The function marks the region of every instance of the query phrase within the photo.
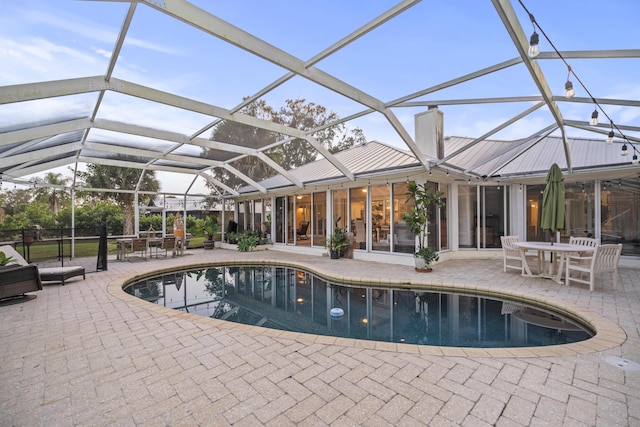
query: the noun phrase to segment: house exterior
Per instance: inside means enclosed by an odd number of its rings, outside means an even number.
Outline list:
[[[325,252],[326,239],[334,227],[343,227],[354,234],[354,258],[412,264],[415,241],[403,220],[403,215],[411,206],[406,195],[407,182],[429,183],[430,188],[445,192],[446,206],[435,210],[430,217],[428,244],[446,257],[499,249],[501,235],[518,235],[523,240],[546,241],[551,236],[540,228],[541,205],[546,175],[550,165],[557,162],[565,174],[567,229],[560,233],[560,241],[568,241],[570,236],[593,236],[605,243],[623,243],[623,256],[640,256],[640,183],[637,164],[620,154],[620,144],[607,144],[604,139],[567,138],[567,144],[571,158],[571,172],[567,165],[565,145],[561,137],[541,136],[528,141],[483,140],[479,143],[470,138],[448,137],[439,139],[435,131],[430,137],[416,137],[424,152],[434,154],[433,166],[428,169],[410,152],[376,141],[353,147],[334,156],[353,173],[355,180],[350,180],[324,158],[289,171],[305,187],[299,188],[281,174],[260,182],[266,194],[250,186],[243,187],[234,199],[240,229],[266,229],[274,245],[316,252]],[[307,223],[304,236],[297,232]]]

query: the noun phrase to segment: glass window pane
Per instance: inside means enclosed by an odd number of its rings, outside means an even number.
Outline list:
[[[389,239],[391,218],[390,217],[391,202],[390,195],[390,185],[377,185],[371,187],[372,219],[372,227],[371,231],[372,243],[372,250],[381,251],[390,251],[390,243]]]
[[[567,217],[566,218],[566,230],[562,234],[563,240],[569,241],[569,236],[584,237],[594,237],[596,232],[595,229],[595,212],[594,187],[595,183],[593,181],[587,184],[579,183],[565,183],[565,201]],[[625,197],[629,197],[628,193]]]
[[[504,234],[503,228],[504,220],[504,196],[505,186],[499,186],[495,187],[491,186],[483,186],[481,189],[481,215],[479,227],[480,233],[479,239],[481,248],[496,248],[500,247],[500,236]]]
[[[459,242],[459,248],[476,248],[475,234],[476,226],[475,222],[477,206],[477,186],[472,186],[460,185],[458,192],[458,202]]]
[[[309,240],[311,232],[310,228],[311,218],[311,194],[305,194],[303,195],[297,195],[295,199],[296,204],[295,215],[296,245],[310,245],[310,240]]]
[[[640,190],[637,177],[631,177],[613,182],[603,182],[601,193],[602,204],[601,209],[601,243],[623,243],[623,255],[640,255],[640,218],[639,214],[640,200]]]
[[[448,229],[447,223],[448,217],[448,204],[449,190],[449,186],[444,184],[440,184],[440,191],[444,193],[445,205],[444,207],[440,208],[440,250],[444,250],[449,248],[448,235],[447,231]]]
[[[326,192],[318,192],[313,194],[312,216],[313,220],[311,226],[312,240],[312,244],[316,246],[326,246],[326,235],[325,231],[326,225]]]
[[[413,200],[407,196],[407,186],[406,182],[393,184],[393,237],[392,241],[393,245],[393,252],[404,253],[414,253],[415,249],[415,238],[407,226],[403,218],[405,213],[409,212],[413,205]]]
[[[354,249],[366,250],[366,239],[368,227],[367,224],[367,187],[358,187],[350,189],[350,223],[351,227],[350,230],[354,236]]]
[[[294,243],[294,233],[296,229],[295,213],[294,208],[294,196],[287,196],[287,231],[286,242],[292,244]]]
[[[276,223],[276,232],[275,241],[278,243],[285,243],[285,236],[284,232],[285,228],[285,197],[276,197],[276,218],[275,216]]]
[[[332,213],[333,211],[332,227],[337,228],[346,228],[348,222],[347,199],[347,190],[333,190],[333,198]]]

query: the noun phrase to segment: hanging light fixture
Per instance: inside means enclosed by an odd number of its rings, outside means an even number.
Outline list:
[[[614,139],[613,123],[611,120],[611,129],[609,133],[607,138],[606,139],[606,144],[612,144]]]
[[[624,144],[623,145],[621,150],[621,154],[622,156],[626,156],[628,155],[628,151],[626,143]]]
[[[567,80],[565,84],[565,97],[567,98],[571,98],[575,97],[575,91],[573,85],[573,84],[570,79],[571,69],[570,65],[569,67],[568,65],[568,73]]]
[[[534,31],[530,38],[530,43],[528,51],[528,54],[530,58],[534,58],[538,56],[540,52],[539,43],[539,36],[535,30]]]
[[[608,144],[612,144],[614,139],[614,132],[611,130],[609,133],[607,138],[606,139],[606,143]]]
[[[568,81],[565,84],[565,97],[567,98],[571,98],[575,97],[575,91],[572,83],[570,80],[566,80]]]
[[[591,116],[589,123],[591,126],[595,126],[599,123],[598,118],[598,113],[597,108],[595,108]]]
[[[530,42],[528,51],[528,55],[530,58],[534,58],[538,56],[540,52],[539,43],[539,36],[535,29],[535,17],[530,13],[528,13],[534,29],[533,33],[530,38]]]
[[[634,154],[632,158],[632,164],[634,165],[638,165],[638,163],[639,163],[637,154]]]

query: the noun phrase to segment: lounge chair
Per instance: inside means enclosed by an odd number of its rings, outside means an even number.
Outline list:
[[[86,277],[84,267],[78,266],[70,266],[66,267],[39,267],[38,269],[41,281],[44,282],[60,282],[65,286],[65,281],[73,277],[82,276],[84,280]],[[5,253],[6,257],[12,257],[12,263],[24,266],[30,265],[11,245],[5,245],[0,247],[0,251]]]

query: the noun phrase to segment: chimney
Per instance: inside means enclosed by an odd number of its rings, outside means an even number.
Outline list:
[[[435,106],[430,106],[427,112],[416,114],[415,119],[415,124],[416,144],[422,151],[425,155],[436,159],[440,159],[444,158],[444,127],[443,112]]]

